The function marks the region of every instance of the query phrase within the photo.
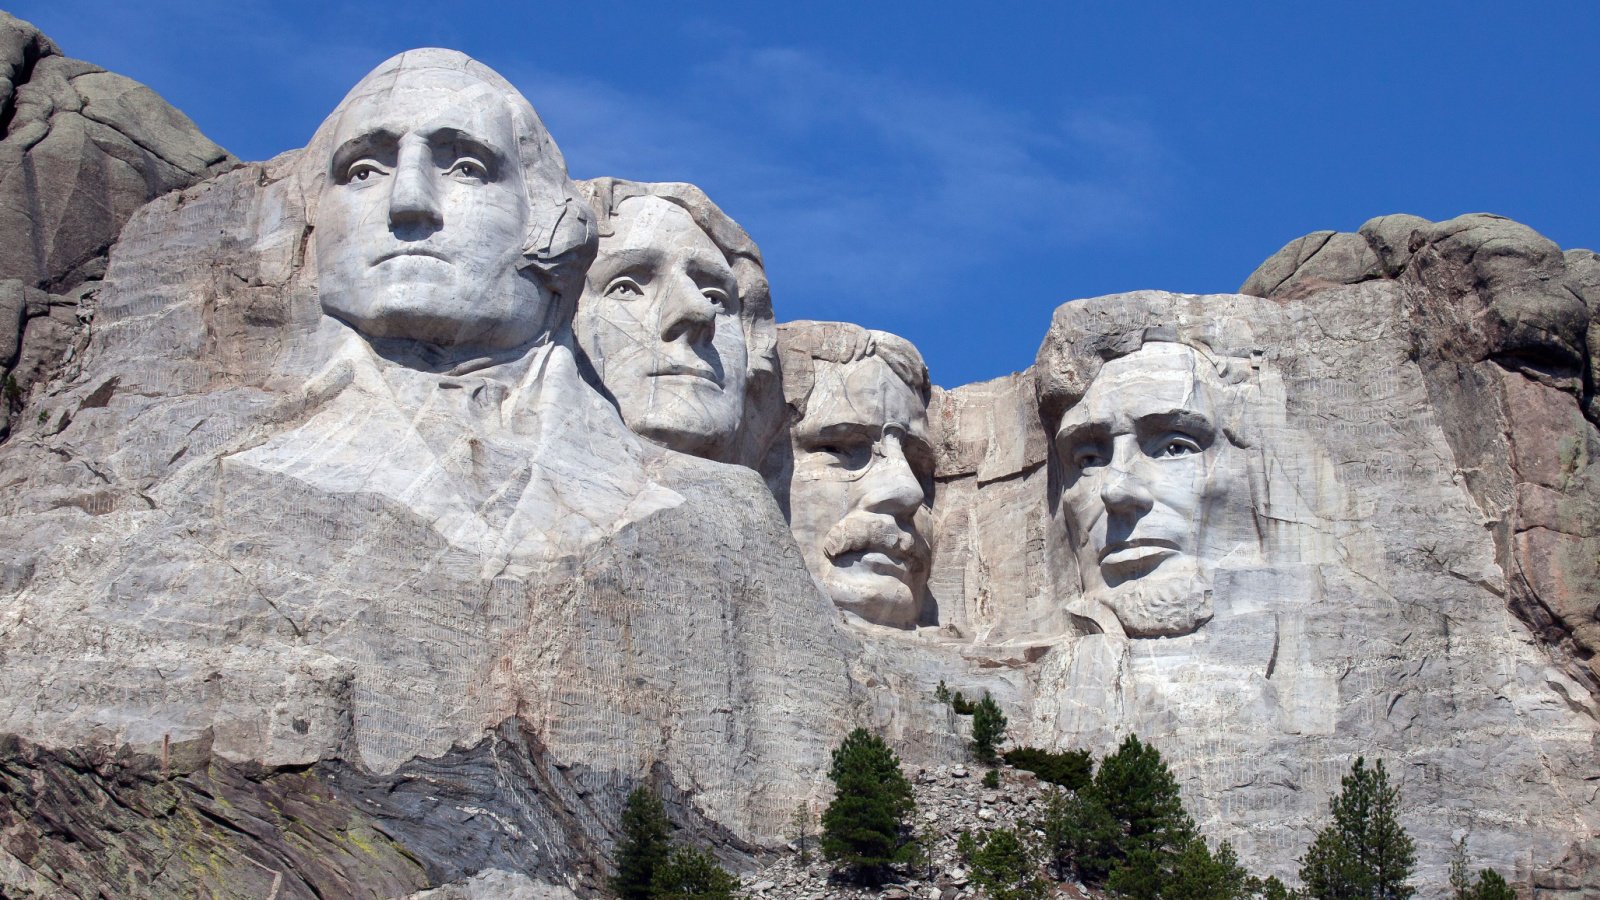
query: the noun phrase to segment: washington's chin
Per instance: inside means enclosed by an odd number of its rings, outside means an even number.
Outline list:
[[[918,599],[921,593],[920,580],[908,565],[882,553],[851,554],[852,559],[846,564],[831,562],[825,585],[836,606],[876,624],[899,628],[915,627],[920,611]]]

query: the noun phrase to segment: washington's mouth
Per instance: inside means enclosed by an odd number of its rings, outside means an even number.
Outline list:
[[[390,260],[402,257],[422,257],[435,259],[447,263],[451,262],[442,252],[422,247],[405,247],[379,255],[371,265],[376,266]]]
[[[1163,539],[1147,538],[1149,539],[1136,539],[1109,544],[1099,552],[1099,561],[1102,566],[1115,567],[1126,566],[1138,563],[1149,563],[1179,552],[1179,547],[1175,542]]]
[[[857,568],[866,569],[874,574],[892,577],[903,581],[909,576],[911,569],[909,562],[901,553],[874,548],[849,552],[833,559],[834,564],[846,569]]]

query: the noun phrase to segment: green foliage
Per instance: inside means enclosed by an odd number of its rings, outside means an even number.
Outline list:
[[[977,705],[967,699],[960,691],[956,691],[950,698],[950,703],[954,712],[959,715],[973,715],[977,709]]]
[[[649,887],[649,896],[661,900],[732,900],[739,885],[738,879],[723,869],[709,852],[694,847],[678,846],[672,849],[669,855],[656,866]]]
[[[1331,800],[1332,823],[1319,833],[1301,861],[1300,877],[1309,896],[1318,900],[1406,900],[1416,892],[1408,882],[1415,865],[1415,846],[1397,819],[1400,802],[1399,788],[1390,786],[1382,760],[1369,770],[1360,756],[1343,780],[1341,792]]]
[[[991,769],[987,771],[982,779],[982,783],[985,788],[992,789],[998,789],[1000,785],[999,771],[995,769]]]
[[[1476,880],[1467,894],[1468,900],[1515,900],[1516,893],[1499,873],[1491,869],[1481,869]]]
[[[790,825],[798,851],[800,862],[804,866],[810,864],[810,847],[812,836],[814,832],[814,820],[809,805],[803,801],[796,806],[790,820]]]
[[[1087,880],[1095,869],[1091,862],[1100,843],[1110,840],[1115,831],[1115,825],[1098,801],[1087,793],[1053,788],[1045,795],[1042,816],[1031,824],[1043,834],[1043,851],[1055,877],[1061,881],[1071,876]],[[1104,872],[1095,872],[1102,878]]]
[[[1275,876],[1271,876],[1257,884],[1256,895],[1261,900],[1298,900],[1302,896],[1297,892],[1292,892]]]
[[[992,900],[1040,900],[1047,895],[1048,885],[1039,875],[1035,852],[1014,829],[1000,828],[988,833],[972,852],[970,861],[972,880]]]
[[[22,397],[22,391],[19,384],[12,373],[7,373],[3,381],[3,385],[0,390],[6,402],[14,406],[20,405]]]
[[[622,818],[622,837],[618,843],[616,856],[617,874],[611,879],[611,889],[623,900],[648,900],[652,895],[652,883],[657,869],[668,858],[670,825],[659,797],[648,787],[640,786],[628,795]]]
[[[970,831],[963,829],[957,833],[956,848],[957,854],[964,865],[970,866],[979,847],[976,839]]]
[[[1467,900],[1473,885],[1469,872],[1469,865],[1467,849],[1467,839],[1464,835],[1454,844],[1449,871],[1449,882],[1454,900]]]
[[[858,727],[834,750],[829,775],[836,787],[836,796],[822,815],[821,849],[827,859],[838,864],[847,876],[872,884],[879,884],[891,866],[907,857],[908,834],[905,822],[914,809],[911,785],[901,771],[898,758],[878,736]]]
[[[936,688],[934,693],[935,699],[939,702],[948,704],[951,700],[952,696],[945,682],[941,679]]]
[[[1091,780],[1093,771],[1093,757],[1087,750],[1073,750],[1062,752],[1054,752],[1032,747],[1021,747],[1006,752],[1003,757],[1012,766],[1032,772],[1042,781],[1074,791],[1079,791],[1088,786]]]
[[[1142,865],[1137,863],[1119,868],[1108,882],[1108,889],[1123,896],[1157,898],[1164,900],[1247,900],[1255,895],[1260,885],[1239,864],[1235,852],[1229,843],[1223,842],[1213,854],[1203,840],[1197,836],[1188,843],[1168,873],[1161,873],[1159,866]],[[1139,851],[1135,856],[1138,861],[1149,855],[1147,851]],[[1161,880],[1151,881],[1152,875],[1159,876]]]
[[[1090,863],[1091,872],[1113,873],[1118,867],[1134,862],[1159,876],[1167,872],[1195,838],[1195,827],[1183,807],[1177,783],[1156,748],[1141,742],[1136,735],[1129,735],[1116,751],[1103,759],[1088,790],[1110,819],[1109,834],[1100,835],[1094,858]]]
[[[994,760],[996,745],[1003,741],[1007,723],[1006,717],[987,690],[974,708],[972,728],[974,751],[979,760],[988,761]]]

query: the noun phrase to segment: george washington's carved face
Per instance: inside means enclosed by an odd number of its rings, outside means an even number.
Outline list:
[[[512,112],[503,94],[464,71],[414,67],[377,80],[344,107],[336,127],[326,184],[319,201],[315,233],[320,297],[324,310],[370,338],[412,339],[442,346],[497,350],[522,346],[544,331],[552,297],[519,263],[528,239],[530,211]]]
[[[1064,414],[1055,439],[1063,471],[1062,510],[1082,577],[1085,598],[1103,602],[1116,613],[1125,630],[1134,637],[1190,633],[1210,618],[1209,583],[1213,565],[1227,550],[1212,527],[1233,491],[1247,491],[1242,458],[1222,432],[1223,386],[1213,363],[1188,346],[1171,343],[1148,343],[1135,353],[1105,363],[1078,404]]]

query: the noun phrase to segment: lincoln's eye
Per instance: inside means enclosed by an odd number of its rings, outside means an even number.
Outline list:
[[[1171,435],[1162,439],[1157,446],[1156,451],[1153,455],[1159,458],[1169,458],[1180,457],[1200,453],[1202,449],[1198,442],[1189,437],[1182,435]]]
[[[1073,453],[1072,460],[1079,469],[1088,469],[1105,465],[1108,460],[1098,447],[1083,447]]]
[[[612,280],[607,286],[604,293],[609,298],[620,300],[633,300],[645,296],[642,287],[635,279],[628,277],[620,277]]]
[[[710,287],[702,289],[701,293],[706,299],[720,307],[724,311],[731,311],[733,301],[729,294],[725,291],[718,288]]]

